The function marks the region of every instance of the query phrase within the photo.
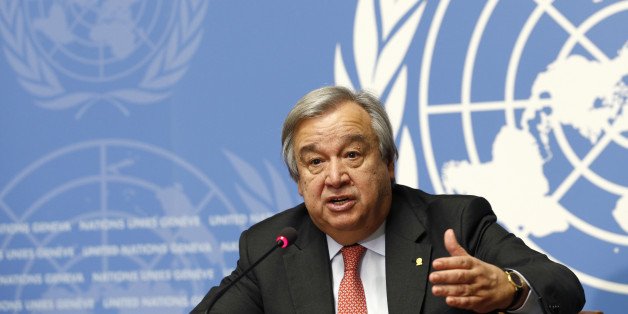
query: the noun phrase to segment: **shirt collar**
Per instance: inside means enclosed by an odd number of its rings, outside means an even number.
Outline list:
[[[384,221],[377,230],[364,240],[357,242],[369,250],[374,252],[380,255],[385,257],[385,229],[386,221]],[[329,255],[331,260],[339,253],[343,246],[335,241],[335,240],[328,235],[326,235]]]

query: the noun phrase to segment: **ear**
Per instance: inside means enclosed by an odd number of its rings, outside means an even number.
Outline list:
[[[303,197],[303,192],[302,185],[300,177],[299,178],[297,181],[297,184],[298,192],[301,197]]]
[[[387,166],[390,180],[394,182],[395,176],[394,162],[390,161]]]

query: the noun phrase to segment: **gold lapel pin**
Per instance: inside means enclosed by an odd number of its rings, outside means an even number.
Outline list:
[[[422,257],[421,259],[420,257],[416,259],[416,266],[421,266],[423,263]]]

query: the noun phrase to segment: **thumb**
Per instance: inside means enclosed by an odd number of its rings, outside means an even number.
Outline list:
[[[452,256],[467,256],[469,255],[466,251],[458,242],[452,229],[448,229],[445,231],[444,238],[444,243],[447,250],[450,254]]]

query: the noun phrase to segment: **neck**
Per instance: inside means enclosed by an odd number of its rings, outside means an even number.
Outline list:
[[[353,237],[354,233],[344,238],[340,237],[336,237],[333,235],[327,235],[339,244],[343,246],[346,246],[369,241],[369,240],[377,237],[385,232],[385,220],[381,224],[371,231],[369,228],[369,232],[363,236],[357,236]]]

